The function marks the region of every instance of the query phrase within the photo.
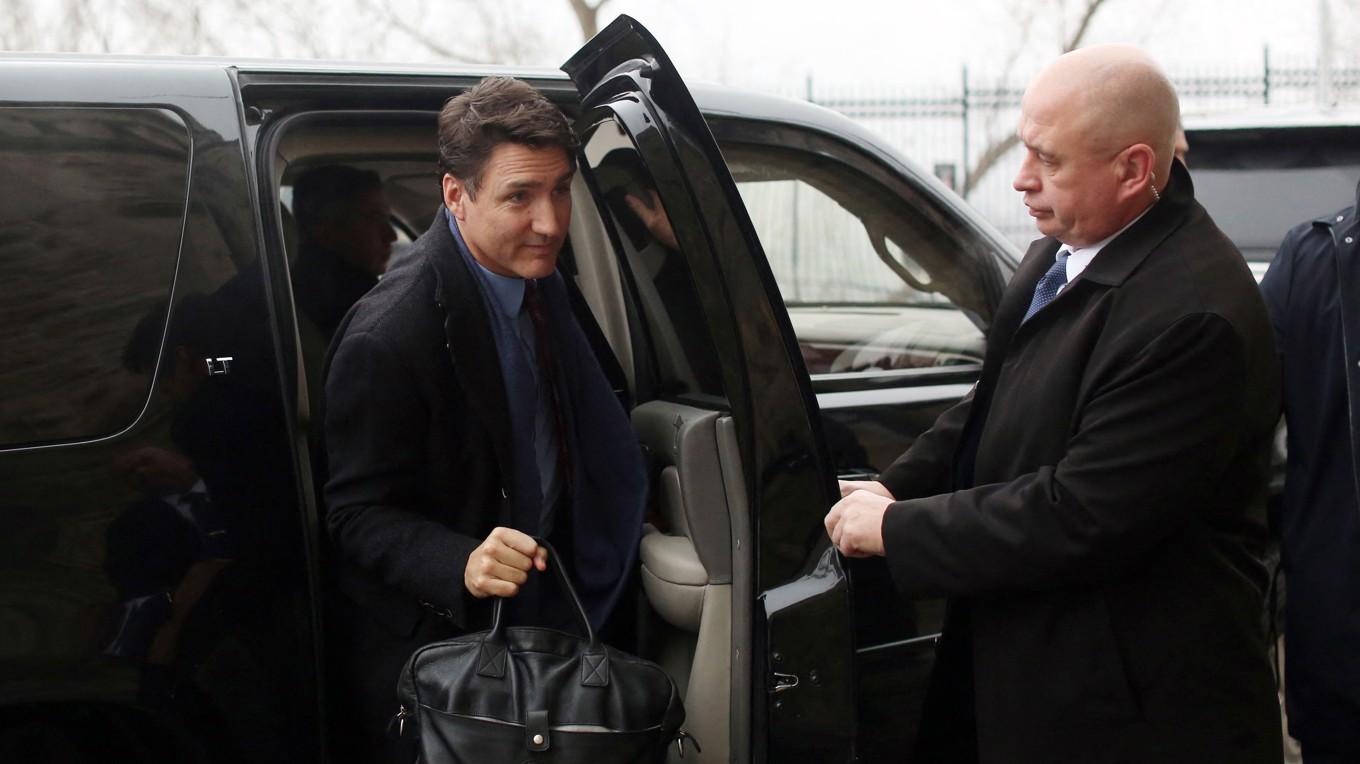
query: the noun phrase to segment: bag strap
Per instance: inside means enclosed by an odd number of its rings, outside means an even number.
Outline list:
[[[583,606],[566,571],[564,562],[547,539],[535,536],[534,541],[548,551],[548,567],[553,569],[576,613],[586,635],[586,645],[581,655],[581,686],[607,687],[610,680],[609,662],[607,652],[595,633]],[[508,648],[502,616],[503,598],[496,598],[493,606],[491,627],[481,641],[477,675],[490,678],[504,678],[507,672]]]

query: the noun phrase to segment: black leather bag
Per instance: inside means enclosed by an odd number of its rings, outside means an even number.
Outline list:
[[[406,735],[413,721],[419,736],[420,762],[427,764],[475,764],[664,762],[668,745],[686,735],[680,730],[685,711],[673,681],[658,665],[604,645],[595,636],[578,597],[555,552],[549,546],[549,560],[579,616],[586,638],[547,628],[502,626],[500,599],[495,602],[491,629],[425,645],[410,657],[398,681],[398,695],[402,705],[398,717]]]

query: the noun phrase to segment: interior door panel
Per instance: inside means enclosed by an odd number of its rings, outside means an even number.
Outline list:
[[[720,444],[721,439],[733,439],[732,429],[719,426],[728,418],[725,413],[672,402],[652,401],[633,409],[633,425],[659,472],[653,518],[640,544],[642,586],[648,602],[661,621],[645,638],[649,651],[673,674],[685,695],[686,729],[699,740],[703,752],[689,751],[683,762],[728,762],[730,754],[732,621],[732,512],[727,500],[734,476],[741,491],[740,476],[727,475],[720,454],[735,452],[735,443]],[[672,750],[671,757],[678,762],[678,751]]]

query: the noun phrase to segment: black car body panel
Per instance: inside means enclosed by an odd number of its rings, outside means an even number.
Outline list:
[[[834,477],[875,474],[977,379],[979,338],[1017,257],[1008,244],[955,197],[853,122],[809,104],[710,88],[687,89],[646,29],[621,18],[559,72],[184,59],[0,56],[0,151],[19,182],[0,192],[0,250],[15,272],[0,295],[11,335],[0,347],[0,523],[5,579],[0,596],[0,760],[326,761],[323,595],[328,587],[317,500],[316,348],[296,307],[288,192],[295,173],[322,161],[349,161],[384,171],[399,229],[421,231],[438,205],[431,165],[435,116],[445,99],[491,73],[525,78],[573,117],[588,139],[616,129],[615,144],[636,153],[674,227],[676,280],[649,286],[642,260],[628,261],[633,232],[606,195],[611,169],[585,151],[581,210],[594,215],[563,264],[585,284],[589,268],[617,290],[591,304],[640,400],[715,428],[731,509],[725,552],[694,540],[718,585],[731,585],[729,754],[732,760],[899,761],[909,746],[940,620],[939,602],[899,602],[881,563],[843,560],[828,546],[820,519],[836,495]],[[863,263],[878,269],[845,294],[817,292],[821,277],[799,256],[840,251],[837,240],[808,238],[822,231],[853,238]],[[683,331],[668,340],[653,314],[659,305]],[[835,223],[790,231],[783,225],[799,217]],[[892,295],[866,300],[861,292],[883,285]],[[667,358],[669,341],[689,355]]]

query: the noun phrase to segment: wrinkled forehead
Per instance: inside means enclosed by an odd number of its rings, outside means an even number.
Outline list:
[[[554,185],[570,179],[575,169],[574,165],[566,151],[559,147],[535,147],[520,143],[506,142],[498,145],[491,154],[484,169],[485,180],[495,186],[521,186]]]

